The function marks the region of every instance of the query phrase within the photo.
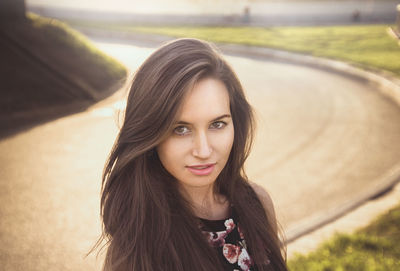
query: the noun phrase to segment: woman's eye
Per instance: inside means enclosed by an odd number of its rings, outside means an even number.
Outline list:
[[[221,129],[225,127],[226,125],[226,123],[222,121],[219,121],[212,123],[210,127],[210,128],[215,129]]]
[[[183,126],[180,126],[176,127],[173,131],[175,134],[180,135],[184,135],[190,132],[190,131],[187,127]]]

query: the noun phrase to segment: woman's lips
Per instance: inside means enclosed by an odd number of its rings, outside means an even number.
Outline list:
[[[191,166],[187,166],[188,170],[192,173],[199,176],[203,176],[211,174],[214,169],[215,165],[215,163],[211,163],[213,164],[195,165]]]

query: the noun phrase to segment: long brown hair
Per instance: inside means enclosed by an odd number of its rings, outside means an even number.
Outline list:
[[[199,221],[194,215],[191,206],[179,192],[176,180],[163,168],[156,151],[156,147],[170,133],[185,95],[197,81],[207,77],[215,78],[224,83],[229,93],[231,112],[234,125],[234,143],[227,163],[215,182],[214,191],[225,196],[234,207],[244,233],[249,252],[258,270],[287,270],[281,251],[281,244],[260,201],[248,182],[243,167],[251,146],[254,128],[252,110],[246,99],[240,83],[235,74],[215,47],[209,43],[195,39],[178,39],[164,45],[157,50],[143,63],[134,76],[127,102],[124,121],[105,167],[102,183],[101,212],[103,223],[103,232],[102,239],[107,242],[107,251],[104,266],[104,271],[153,270],[222,270],[221,265],[214,249],[210,247],[199,229]]]

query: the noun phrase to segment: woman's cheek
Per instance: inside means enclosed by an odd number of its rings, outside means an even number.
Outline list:
[[[177,156],[184,156],[189,153],[190,153],[193,146],[193,140],[191,136],[189,135],[185,136],[177,136],[173,138],[171,138],[170,146],[169,150]],[[184,157],[179,157],[182,158]]]
[[[233,144],[234,136],[234,132],[233,127],[227,127],[223,132],[218,134],[217,139],[215,144],[221,153],[222,152],[227,153],[227,155],[229,155]]]

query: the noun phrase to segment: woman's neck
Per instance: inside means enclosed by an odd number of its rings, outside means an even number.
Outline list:
[[[181,188],[183,196],[192,204],[193,211],[195,216],[206,219],[212,220],[225,219],[229,214],[229,203],[225,196],[215,193],[212,185],[208,186],[200,187],[188,187],[186,186]]]

